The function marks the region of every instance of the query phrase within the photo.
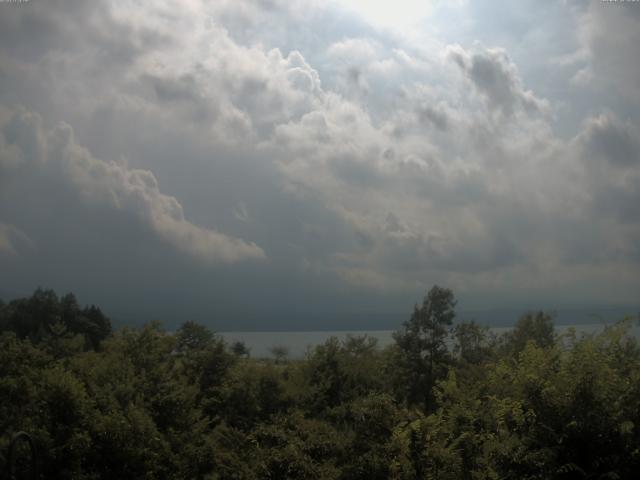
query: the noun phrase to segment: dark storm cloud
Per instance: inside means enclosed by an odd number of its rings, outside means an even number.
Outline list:
[[[624,125],[617,121],[610,115],[604,115],[592,119],[587,123],[583,138],[588,155],[595,157],[596,161],[602,159],[614,166],[623,167],[640,166],[640,145],[639,132],[629,125]]]
[[[34,3],[21,5],[17,8],[4,8],[0,17],[0,40],[3,46],[3,52],[15,58],[32,62],[40,59],[48,52],[52,50],[62,50],[73,46],[74,39],[78,39],[73,25],[82,26],[86,17],[94,12],[96,8],[83,1],[60,2],[53,1],[49,3],[51,10],[45,11]]]
[[[151,49],[160,48],[170,42],[172,35],[168,32],[161,32],[144,25],[133,25],[113,15],[113,10],[105,3],[93,3],[77,0],[65,1],[54,0],[46,2],[46,8],[39,2],[28,2],[15,8],[3,9],[3,14],[0,18],[0,39],[3,45],[3,52],[20,61],[35,62],[41,60],[51,52],[68,53],[79,50],[91,53],[96,61],[95,67],[109,68],[114,64],[128,64],[137,56]]]
[[[437,128],[441,130],[446,130],[448,126],[448,118],[446,112],[430,106],[424,106],[426,107],[419,108],[417,112],[421,121],[425,123],[431,124]]]
[[[150,75],[147,77],[152,85],[155,93],[159,101],[174,102],[179,102],[183,101],[190,102],[198,102],[199,98],[197,92],[197,85],[193,76],[188,74],[175,79],[156,77]]]
[[[29,254],[29,250],[33,250],[35,246],[34,242],[23,232],[18,228],[12,225],[4,224],[0,223],[0,256],[9,257],[14,257],[21,256],[25,254]]]
[[[476,53],[470,53],[459,47],[451,47],[449,53],[450,58],[462,69],[474,85],[487,99],[492,109],[501,109],[504,114],[511,115],[516,107],[520,106],[527,110],[536,111],[545,111],[548,107],[545,102],[537,97],[529,90],[524,90],[515,66],[504,49],[491,49]]]
[[[609,112],[587,120],[582,133],[578,138],[579,154],[587,175],[596,213],[611,218],[617,218],[622,224],[637,225],[640,220],[640,154],[640,132],[637,126],[622,122]],[[637,238],[637,232],[633,235]]]

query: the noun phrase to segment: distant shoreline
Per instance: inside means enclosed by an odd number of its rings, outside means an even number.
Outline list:
[[[289,351],[289,358],[302,358],[307,350],[323,343],[329,338],[333,336],[343,339],[349,336],[368,336],[376,339],[380,348],[384,347],[393,343],[392,335],[396,330],[389,329],[379,330],[353,330],[295,331],[235,331],[217,332],[228,342],[242,341],[249,349],[253,358],[261,358],[272,357],[270,349],[275,346],[286,347]],[[616,323],[615,321],[600,323],[570,324],[556,324],[556,333],[563,333],[573,326],[579,334],[588,334],[597,332]],[[499,334],[510,330],[514,326],[503,326],[499,327],[489,327],[491,331]],[[640,325],[635,323],[632,330],[636,335],[640,337]]]

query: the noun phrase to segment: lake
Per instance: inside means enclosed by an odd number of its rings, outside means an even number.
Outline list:
[[[357,336],[368,336],[376,339],[380,348],[384,347],[393,343],[393,330],[372,330],[370,331],[308,331],[286,332],[220,332],[221,336],[228,342],[241,341],[250,349],[251,356],[255,358],[272,357],[270,349],[275,346],[283,346],[289,348],[289,358],[303,358],[307,350],[323,343],[332,336],[344,340],[348,335]],[[556,332],[560,334],[567,331],[570,327],[574,327],[578,333],[588,334],[600,331],[608,324],[597,323],[594,324],[556,325]],[[511,327],[496,327],[489,329],[497,334],[503,333],[511,329]],[[632,331],[636,336],[640,336],[640,328],[636,322]]]

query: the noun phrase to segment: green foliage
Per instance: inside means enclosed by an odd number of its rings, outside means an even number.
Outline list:
[[[441,414],[436,414],[426,417],[419,413],[416,419],[405,423],[398,426],[394,433],[392,442],[394,457],[390,470],[390,479],[440,479],[447,480],[460,478],[462,472],[460,456],[455,448],[453,435],[447,430]]]
[[[293,411],[289,415],[276,417],[273,422],[263,425],[259,425],[251,436],[257,447],[257,453],[259,461],[259,468],[256,474],[256,478],[281,479],[299,479],[303,478],[326,479],[339,479],[339,471],[335,464],[344,449],[344,441],[337,430],[328,423],[313,419],[307,419],[300,411]]]
[[[239,357],[249,357],[250,355],[250,350],[243,341],[236,341],[232,343],[231,348],[231,352],[235,355]]]
[[[176,347],[178,351],[183,352],[206,349],[214,340],[214,336],[212,332],[204,326],[192,321],[188,321],[183,324],[177,333],[177,343]]]
[[[452,330],[452,334],[454,342],[453,352],[460,361],[468,365],[476,365],[484,362],[491,358],[492,352],[496,339],[491,334],[488,326],[482,326],[473,321],[458,323]]]
[[[522,316],[516,324],[515,328],[504,336],[503,341],[505,350],[515,355],[522,351],[528,342],[533,342],[538,346],[544,348],[552,346],[555,341],[555,335],[552,315],[542,312],[531,313],[531,312]]]
[[[101,341],[108,337],[111,332],[111,321],[95,306],[80,308],[74,295],[70,293],[65,295],[59,299],[54,291],[39,289],[35,291],[31,297],[13,300],[8,304],[0,303],[0,331],[13,331],[20,338],[28,338],[37,343],[48,340],[53,343],[63,335],[67,335],[67,339],[80,335],[83,340],[82,349],[90,348],[99,349]],[[68,347],[60,346],[63,350]],[[80,340],[74,341],[79,344]]]
[[[349,337],[342,343],[335,337],[331,337],[322,345],[316,347],[303,367],[304,371],[305,386],[303,395],[308,398],[308,408],[315,412],[322,413],[339,406],[356,398],[374,392],[383,391],[382,379],[379,373],[382,366],[382,360],[376,349],[375,340],[369,337]]]
[[[281,370],[270,364],[260,364],[248,362],[237,364],[230,370],[222,391],[221,410],[220,414],[230,426],[249,432],[258,423],[267,421],[275,414],[286,412],[292,401],[285,391],[285,378]]]
[[[434,286],[424,298],[422,306],[415,306],[410,320],[404,323],[404,332],[397,332],[393,335],[398,348],[396,362],[400,369],[398,378],[401,396],[411,405],[423,404],[426,410],[430,412],[434,410],[433,389],[435,382],[446,374],[446,365],[449,355],[446,344],[446,340],[455,315],[455,308],[456,302],[452,290]]]
[[[276,345],[270,348],[270,352],[273,356],[275,359],[277,363],[282,363],[289,355],[289,348],[285,346],[281,345]]]
[[[434,287],[396,338],[396,344],[381,351],[371,337],[332,338],[310,351],[304,360],[252,359],[238,348],[231,347],[205,327],[188,321],[174,334],[165,332],[157,322],[108,334],[98,332],[99,342],[94,345],[87,320],[95,326],[106,325],[98,308],[81,309],[71,294],[58,299],[52,291],[39,290],[31,297],[0,305],[0,440],[0,452],[5,452],[11,434],[22,429],[31,433],[40,444],[46,479],[146,478],[153,479],[466,479],[635,479],[640,468],[640,349],[629,319],[597,334],[578,336],[574,330],[556,337],[550,315],[526,314],[513,331],[498,339],[474,322],[452,325],[455,302],[451,291]]]
[[[371,394],[356,399],[346,406],[342,424],[346,423],[352,432],[349,461],[344,465],[342,478],[357,479],[386,479],[390,477],[391,473],[390,467],[394,460],[392,445],[393,435],[397,425],[407,418],[407,412],[400,408],[391,396],[384,394]]]

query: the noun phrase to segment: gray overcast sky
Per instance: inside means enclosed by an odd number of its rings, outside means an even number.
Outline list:
[[[193,318],[221,329],[270,329],[377,328],[407,313],[433,283],[454,288],[462,309],[477,310],[639,305],[640,277],[640,3],[588,1],[418,0],[329,2],[312,0],[146,1],[32,1],[0,4],[0,295],[5,299],[27,294],[39,285],[76,293],[81,303],[97,303],[116,319],[136,322],[157,318],[168,324]]]

